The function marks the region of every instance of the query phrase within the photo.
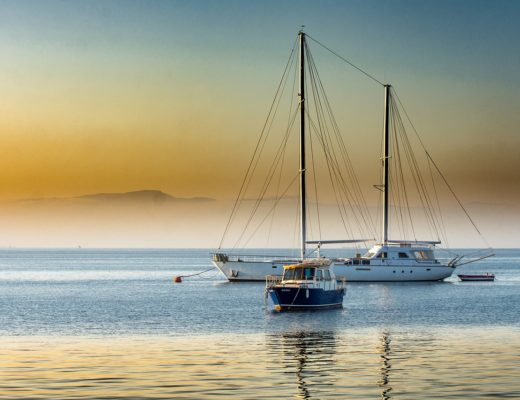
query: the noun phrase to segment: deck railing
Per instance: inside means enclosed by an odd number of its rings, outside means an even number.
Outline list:
[[[282,276],[280,275],[266,275],[266,288],[269,288],[281,283],[282,279]]]
[[[346,280],[347,279],[343,278],[335,282],[332,280],[324,280],[319,282],[323,282],[323,289],[329,290],[335,288],[339,289],[346,288]],[[282,281],[282,275],[266,275],[266,289],[272,287],[281,283]],[[308,282],[304,283],[300,281],[299,285],[303,288],[306,287],[314,287],[318,282],[314,280],[309,280]],[[291,285],[290,281],[287,285]]]
[[[234,254],[216,253],[212,253],[212,257],[213,261],[222,262],[267,262],[287,264],[295,264],[301,262],[301,260],[293,256],[267,255]]]

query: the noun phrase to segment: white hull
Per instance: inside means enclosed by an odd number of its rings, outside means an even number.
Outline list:
[[[347,282],[380,282],[387,281],[398,282],[421,281],[437,281],[442,280],[451,276],[456,268],[438,263],[425,263],[417,266],[418,263],[408,264],[397,262],[393,264],[387,261],[389,265],[345,265],[343,262],[339,263],[332,263],[335,275],[338,280],[346,279]],[[283,271],[283,265],[291,264],[289,262],[285,263],[277,263],[262,261],[230,261],[226,262],[216,261],[212,262],[226,277],[229,281],[265,281],[266,275],[281,275]]]
[[[439,281],[451,276],[456,268],[450,266],[439,264],[409,265],[387,263],[390,265],[370,265],[366,266],[356,265],[346,265],[342,264],[333,264],[334,271],[338,279],[344,278],[349,282],[369,281],[392,282],[427,281]]]
[[[226,277],[230,281],[265,281],[267,275],[283,275],[283,265],[293,264],[295,262],[279,263],[275,263],[264,261],[231,261],[225,262],[217,261],[213,261],[213,263]]]

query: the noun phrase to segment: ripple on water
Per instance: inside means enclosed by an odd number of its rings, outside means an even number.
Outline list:
[[[161,336],[93,338],[67,337],[26,337],[5,339],[0,353],[0,398],[11,399],[34,398],[198,398],[202,399],[231,397],[243,399],[308,398],[331,399],[344,398],[359,399],[363,398],[402,399],[511,397],[520,396],[520,337],[518,329],[502,328],[482,329],[449,329],[395,330],[366,329],[358,331],[289,331],[281,333],[173,337]]]

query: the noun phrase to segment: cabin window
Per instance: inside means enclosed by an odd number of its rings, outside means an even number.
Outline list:
[[[370,264],[370,260],[363,259],[362,262],[363,265],[368,265]]]
[[[315,268],[292,268],[290,269],[286,269],[284,272],[283,279],[286,280],[313,280],[314,278],[315,272]]]
[[[330,271],[328,270],[323,270],[324,278],[326,280],[331,280],[331,278]]]
[[[303,276],[303,268],[295,268],[294,270],[294,274],[293,279],[296,280],[302,280]]]
[[[322,274],[322,270],[319,270],[319,268],[316,272],[316,280],[321,281],[323,278]]]
[[[284,272],[284,280],[301,280],[301,275],[302,269],[298,269],[293,268],[289,269],[286,269]]]
[[[294,269],[285,269],[283,276],[283,279],[286,280],[293,280],[294,278]]]
[[[434,260],[435,258],[432,250],[422,250],[418,251],[414,251],[414,253],[415,257],[419,260]]]
[[[399,258],[409,258],[408,254],[404,252],[399,252],[398,254]]]
[[[313,280],[314,278],[315,268],[304,268],[304,280]]]
[[[378,258],[387,258],[387,252],[382,252],[378,254],[377,257]]]
[[[360,260],[358,259],[354,259],[353,262],[354,265],[359,265],[360,264]]]

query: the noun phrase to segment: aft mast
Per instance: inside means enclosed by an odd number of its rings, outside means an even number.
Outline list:
[[[384,88],[385,101],[384,122],[384,144],[383,167],[383,191],[384,195],[383,218],[383,225],[382,244],[386,246],[388,243],[388,219],[389,197],[389,156],[389,114],[390,92],[391,85],[385,83]]]
[[[305,48],[305,33],[301,30],[299,33],[300,57],[300,85],[299,89],[300,103],[300,227],[301,253],[300,253],[302,261],[304,260],[306,251],[306,187],[305,170],[306,166],[305,159],[305,75],[304,70]]]

